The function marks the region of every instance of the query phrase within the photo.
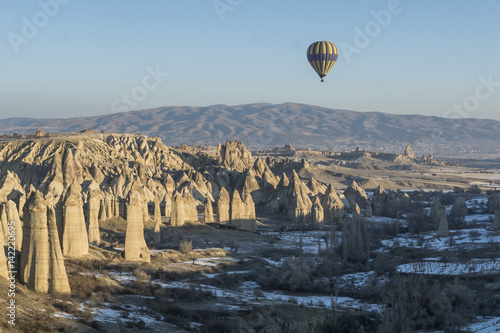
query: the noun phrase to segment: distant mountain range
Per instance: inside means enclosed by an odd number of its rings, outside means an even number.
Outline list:
[[[216,144],[231,139],[239,139],[251,149],[256,150],[282,146],[289,141],[294,147],[337,150],[351,150],[358,146],[364,149],[380,151],[402,152],[405,145],[410,144],[417,154],[440,153],[489,152],[498,152],[500,139],[500,121],[481,119],[452,119],[418,115],[399,115],[376,112],[356,112],[295,103],[274,104],[260,103],[234,106],[222,105],[215,105],[204,107],[174,106],[96,116],[61,119],[11,118],[0,120],[0,134],[25,133],[34,133],[37,128],[49,133],[79,131],[86,129],[104,130],[108,132],[131,133],[140,133],[151,136],[160,136],[166,145],[179,145],[184,143],[190,145]]]

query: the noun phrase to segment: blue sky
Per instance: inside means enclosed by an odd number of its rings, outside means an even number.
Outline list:
[[[0,0],[0,117],[62,117],[87,116],[154,107],[177,105],[204,106],[215,104],[231,104],[296,102],[350,110],[457,117],[470,117],[500,119],[500,0],[469,1],[449,0],[336,1],[292,0],[188,0],[140,1],[118,0],[58,0],[18,1]],[[316,40],[328,40],[339,46],[339,59],[322,84],[306,60],[305,49]]]

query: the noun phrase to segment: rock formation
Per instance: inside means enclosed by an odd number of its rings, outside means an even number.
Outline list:
[[[500,191],[497,191],[488,198],[487,205],[487,213],[492,214],[493,214],[498,207],[500,207]]]
[[[219,223],[229,223],[230,221],[230,204],[231,202],[229,194],[225,188],[224,187],[220,189],[219,195],[217,201],[217,219]]]
[[[144,236],[143,211],[143,199],[137,190],[133,189],[130,193],[127,199],[127,206],[126,210],[127,214],[127,224],[125,240],[125,246],[124,257],[126,260],[137,261],[141,261],[150,262],[150,252],[146,244]]]
[[[430,207],[430,218],[432,223],[437,223],[440,221],[441,217],[441,211],[443,208],[443,207],[440,201],[439,196],[436,196]]]
[[[450,215],[454,218],[461,218],[465,217],[468,213],[468,209],[465,200],[462,196],[459,196],[455,201],[451,209]]]
[[[446,208],[442,207],[438,209],[439,220],[439,224],[437,234],[438,237],[445,237],[449,236],[449,231],[447,218],[446,213]]]
[[[50,259],[49,264],[49,293],[54,293],[69,294],[71,292],[65,267],[63,254],[61,248],[56,222],[56,213],[53,206],[49,206],[47,209],[47,217],[49,241],[49,255]]]
[[[375,191],[372,198],[373,211],[372,211],[374,215],[380,216],[383,214],[388,197],[387,193],[384,188],[380,185],[379,185]]]
[[[197,204],[195,200],[191,194],[187,189],[183,189],[183,196],[185,213],[187,221],[194,222],[198,222]]]
[[[29,217],[27,217],[23,239],[23,245],[24,249],[21,254],[21,278],[28,288],[41,293],[70,293],[70,289],[62,255],[55,219],[55,212],[53,208],[47,209],[47,203],[40,192],[37,191],[31,198],[28,208]]]
[[[324,186],[319,184],[317,180],[313,177],[311,177],[307,184],[307,186],[311,192],[312,195],[314,196],[318,194],[319,193],[323,193],[325,192],[325,188]]]
[[[337,194],[332,184],[330,184],[327,188],[323,197],[322,202],[323,209],[325,217],[325,219],[331,222],[337,222],[343,220],[345,216],[344,204]]]
[[[283,173],[278,184],[277,188],[281,190],[281,189],[285,189],[289,186],[289,182],[290,182],[288,177],[287,177],[285,173]]]
[[[213,211],[212,201],[210,198],[206,198],[204,205],[204,222],[207,223],[212,223],[214,222],[214,218]]]
[[[159,199],[155,197],[154,204],[154,220],[155,224],[154,229],[154,243],[158,245],[161,241],[161,232],[160,228],[161,224],[161,216],[160,205],[160,201]]]
[[[83,208],[83,204],[79,186],[73,183],[69,188],[63,203],[63,224],[62,247],[63,253],[65,257],[80,257],[88,254],[89,247],[84,215]]]
[[[371,205],[367,205],[365,212],[365,216],[368,218],[371,218],[372,216],[372,209]]]
[[[100,195],[95,191],[90,191],[88,196],[87,203],[87,214],[86,214],[88,229],[88,235],[89,239],[88,239],[90,243],[99,244],[100,242],[99,219]]]
[[[301,181],[297,173],[293,170],[292,178],[288,187],[286,197],[286,210],[288,215],[293,222],[298,222],[307,223],[311,221],[311,213],[312,203],[307,193],[308,193],[309,189]]]
[[[14,222],[15,226],[15,249],[18,251],[22,251],[23,237],[23,224],[20,219],[18,214],[18,210],[15,203],[11,200],[9,200],[4,207],[6,214],[7,222],[10,223]]]
[[[15,172],[8,170],[5,176],[0,183],[0,202],[6,202],[9,200],[13,200],[18,201],[19,197],[25,194],[25,192],[21,184],[20,178],[18,176]]]
[[[8,272],[9,270],[7,266],[7,259],[5,255],[4,247],[7,242],[5,242],[6,237],[5,237],[4,233],[3,228],[4,227],[0,226],[0,277],[8,278]]]
[[[344,196],[348,199],[350,206],[354,206],[356,204],[361,207],[365,208],[369,203],[366,193],[357,183],[353,180],[351,184],[346,188],[344,192]]]
[[[248,169],[245,176],[244,185],[241,189],[243,192],[243,190],[249,192],[252,196],[253,201],[258,204],[262,202],[264,200],[264,196],[263,191],[262,191],[258,181],[257,182],[257,177],[253,169]]]
[[[314,229],[323,229],[324,227],[324,211],[320,201],[318,197],[316,197],[313,203],[311,215],[312,215],[312,225]]]
[[[236,170],[242,172],[247,169],[251,167],[253,163],[252,157],[250,152],[241,142],[236,140],[237,141],[227,141],[225,145],[219,144],[217,151],[218,159],[218,164],[222,167],[226,168],[229,170]]]
[[[247,192],[244,202],[242,199],[238,191],[235,189],[231,203],[231,217],[230,224],[235,226],[237,229],[255,232],[257,228],[256,227],[255,209],[253,201],[251,195]]]
[[[182,226],[186,222],[187,218],[185,211],[184,202],[184,200],[181,193],[180,193],[176,191],[175,190],[172,202],[171,223],[172,226]]]
[[[409,144],[405,149],[403,155],[403,156],[413,160],[417,160],[417,158],[412,149]]]

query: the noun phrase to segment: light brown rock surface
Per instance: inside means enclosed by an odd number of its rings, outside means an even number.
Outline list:
[[[150,252],[146,244],[144,236],[143,211],[143,199],[137,190],[132,190],[127,199],[127,224],[125,242],[124,259],[132,261],[141,261],[150,262]]]
[[[207,223],[213,223],[214,221],[213,207],[213,203],[211,199],[210,198],[206,198],[204,205],[204,222]]]
[[[72,184],[69,189],[63,204],[63,223],[62,246],[63,253],[65,257],[80,257],[88,254],[89,249],[87,232],[85,224],[85,219],[83,209],[83,204],[80,192],[79,186]]]
[[[366,193],[357,183],[357,182],[353,180],[351,184],[345,190],[343,194],[349,201],[350,206],[354,206],[356,204],[364,209],[369,203]]]
[[[24,249],[21,254],[21,278],[28,288],[41,293],[71,293],[59,240],[55,218],[55,211],[52,207],[48,207],[47,203],[40,192],[36,192],[31,198],[28,209],[27,224],[25,227],[24,240]]]
[[[311,213],[312,203],[308,195],[309,189],[303,184],[295,170],[293,170],[292,177],[288,186],[287,192],[286,196],[287,196],[286,210],[288,215],[293,222],[308,223],[311,221]]]
[[[232,141],[230,140],[224,145],[219,144],[217,151],[218,159],[218,164],[223,167],[229,170],[236,170],[242,172],[251,167],[253,163],[252,155],[248,149],[239,141]]]
[[[219,195],[217,201],[217,219],[219,223],[229,223],[231,218],[230,212],[230,208],[231,200],[229,194],[225,188],[224,187],[220,189]]]
[[[87,205],[87,212],[86,216],[87,220],[89,242],[92,243],[99,244],[100,242],[99,218],[100,197],[99,193],[95,191],[91,191],[88,196]]]
[[[324,220],[324,211],[320,201],[318,197],[317,196],[314,200],[311,213],[312,217],[312,225],[314,229],[322,229],[325,227]]]

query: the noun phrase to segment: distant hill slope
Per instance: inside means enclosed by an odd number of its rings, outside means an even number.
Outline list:
[[[34,133],[38,127],[49,133],[75,131],[86,129],[104,130],[108,132],[133,133],[140,133],[152,136],[160,136],[166,145],[193,144],[215,144],[230,139],[239,139],[251,149],[262,149],[281,146],[288,142],[297,147],[340,150],[353,148],[357,146],[374,150],[401,152],[405,145],[411,144],[417,154],[430,153],[446,153],[474,151],[491,152],[498,151],[500,139],[500,121],[477,119],[453,119],[416,115],[398,115],[375,112],[361,112],[333,109],[296,103],[270,104],[261,103],[235,106],[217,105],[205,107],[165,107],[90,117],[55,119],[12,118],[0,120],[0,134],[23,133]]]

